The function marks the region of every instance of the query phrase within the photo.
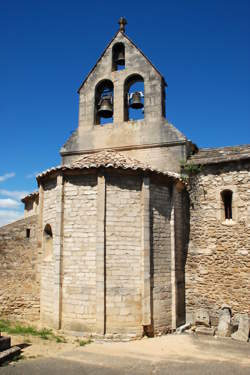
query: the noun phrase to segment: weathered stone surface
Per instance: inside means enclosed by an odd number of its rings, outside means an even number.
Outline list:
[[[248,160],[239,162],[210,165],[204,166],[202,171],[191,178],[189,189],[190,197],[190,231],[186,267],[186,312],[190,313],[201,307],[209,309],[212,324],[217,326],[220,308],[224,302],[232,308],[233,313],[249,312],[250,291],[249,284],[250,254],[250,236],[249,185],[249,178],[250,164]],[[226,221],[221,196],[221,192],[226,189],[230,189],[233,193],[232,220]]]
[[[231,337],[236,340],[241,341],[245,341],[245,342],[249,340],[249,333],[250,327],[249,322],[249,318],[248,314],[240,314],[239,317],[239,323],[238,330],[234,333],[233,333]]]
[[[145,329],[150,330],[155,334],[168,332],[172,327],[171,232],[176,229],[170,224],[173,200],[171,184],[168,179],[164,182],[163,177],[148,178],[147,195],[142,188],[142,175],[136,171],[114,171],[97,179],[98,169],[89,173],[78,172],[65,178],[63,186],[63,209],[61,210],[63,230],[63,258],[62,285],[60,293],[55,297],[55,273],[61,268],[55,266],[55,245],[53,245],[54,256],[43,258],[41,276],[41,321],[48,326],[53,325],[55,298],[62,298],[60,315],[61,327],[66,330],[88,333],[103,333],[105,328],[107,334],[125,334],[140,337]],[[53,244],[56,240],[56,217],[58,217],[58,208],[56,202],[58,187],[55,180],[45,180],[44,184],[43,215],[43,227],[49,224],[54,235]],[[182,253],[182,236],[183,228],[175,224],[178,229],[178,244],[176,240],[176,256]],[[177,223],[181,214],[182,200],[175,199]],[[154,268],[154,283],[152,284],[150,267]],[[176,263],[180,269],[182,258]],[[102,180],[102,187],[98,187]],[[181,197],[183,193],[177,193]]]
[[[215,328],[213,327],[198,326],[197,328],[196,326],[195,333],[199,334],[204,335],[214,336],[215,332]]]
[[[39,319],[39,309],[40,305],[39,298],[39,274],[40,270],[39,261],[39,255],[37,245],[37,215],[26,218],[7,225],[0,228],[0,263],[1,267],[0,274],[0,316],[3,317],[28,320],[35,320]],[[30,229],[30,238],[26,237],[26,229]]]
[[[198,309],[195,313],[195,325],[202,325],[208,327],[210,327],[210,317],[208,311],[205,309]]]
[[[227,308],[223,308],[220,313],[218,327],[216,333],[218,336],[225,337],[230,337],[233,331],[233,327],[231,321],[231,311]]]

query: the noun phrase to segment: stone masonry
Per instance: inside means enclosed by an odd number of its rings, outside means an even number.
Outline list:
[[[174,206],[172,185],[176,178],[168,175],[156,178],[148,177],[142,178],[141,174],[135,171],[112,170],[100,172],[94,168],[93,159],[102,160],[98,153],[90,157],[92,170],[79,169],[80,163],[76,164],[77,169],[63,167],[62,209],[60,213],[62,230],[62,240],[58,268],[55,256],[45,257],[42,262],[41,289],[41,319],[44,324],[70,331],[106,335],[122,334],[138,337],[142,335],[144,328],[153,333],[169,331],[176,320],[172,315],[172,253],[171,230],[175,232],[175,224],[171,224]],[[58,214],[55,205],[57,201],[59,170],[56,177],[53,171],[39,177],[39,183],[43,190],[43,198],[40,202],[40,209],[43,213],[43,227],[49,224],[55,234]],[[134,160],[121,156],[124,168],[129,169],[129,164]],[[112,152],[109,157],[109,168],[112,164],[112,157],[119,159],[118,153]],[[57,292],[57,280],[59,280],[59,291]],[[104,162],[106,156],[105,151],[102,155]],[[86,166],[87,157],[83,160]],[[135,165],[141,163],[134,161]],[[57,240],[53,235],[53,241]]]
[[[20,320],[39,320],[39,314],[40,303],[39,294],[40,287],[39,272],[39,255],[37,251],[37,216],[35,215],[0,228],[0,262],[1,266],[0,279],[1,288],[0,289],[0,317],[7,318],[11,316]],[[30,229],[30,237],[27,237],[27,229]]]
[[[250,165],[249,161],[243,161],[222,164],[205,165],[203,170],[191,179],[190,192],[190,237],[186,267],[186,303],[188,312],[192,312],[199,307],[203,307],[210,311],[212,317],[217,320],[220,308],[224,304],[230,305],[233,313],[246,312],[250,313],[250,286],[250,217],[249,213],[250,193]],[[232,220],[225,220],[224,215],[221,193],[225,189],[233,190],[233,213]]]

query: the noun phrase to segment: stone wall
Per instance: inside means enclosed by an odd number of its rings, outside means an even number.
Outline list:
[[[134,172],[122,171],[93,171],[64,173],[62,189],[60,187],[61,175],[54,179],[44,179],[43,184],[43,192],[40,207],[43,216],[42,225],[44,234],[42,239],[41,296],[41,319],[44,324],[70,331],[111,335],[116,334],[128,334],[139,337],[144,331],[158,333],[165,332],[172,328],[173,306],[173,282],[172,277],[176,270],[172,268],[172,259],[175,255],[175,244],[172,239],[176,225],[172,216],[174,199],[172,182],[164,177],[154,176],[150,178]],[[51,227],[53,245],[49,247],[52,253],[44,250],[47,239],[44,229],[49,223]],[[178,252],[182,252],[183,246],[176,244]],[[56,207],[61,198],[62,210]],[[177,216],[177,224],[181,224],[181,219]],[[179,201],[179,210],[184,202]],[[179,237],[184,227],[180,226]],[[59,244],[61,252],[56,252]],[[60,226],[60,234],[60,239],[57,234]]]
[[[37,249],[37,216],[30,216],[30,217],[20,220],[0,228],[0,263],[1,267],[0,274],[0,318],[10,318],[20,320],[39,320],[40,299],[39,292],[39,275],[37,272],[37,267],[39,260],[39,255]],[[28,234],[27,229],[29,229],[29,237],[27,237]]]
[[[190,195],[190,237],[186,269],[186,295],[187,313],[190,317],[191,312],[200,307],[207,308],[215,319],[220,308],[225,303],[231,306],[233,313],[242,312],[250,312],[250,277],[249,273],[250,265],[250,214],[249,210],[250,202],[250,179],[249,175],[250,165],[248,161],[242,162],[222,164],[204,167],[204,171],[191,178]],[[233,191],[233,215],[232,220],[225,220],[221,193],[225,188]]]
[[[52,253],[45,257],[44,245],[44,241],[42,241],[42,245],[41,276],[41,321],[47,324],[53,325],[53,313],[54,291],[54,261]],[[56,222],[56,191],[57,187],[56,183],[56,179],[52,179],[44,184],[44,198],[40,200],[40,205],[42,204],[43,213],[42,222],[42,236],[44,236],[44,229],[46,225],[50,225],[52,230],[52,241],[54,241],[55,228]]]
[[[67,176],[64,186],[64,198],[63,259],[62,272],[63,276],[62,287],[62,328],[74,331],[91,332],[95,332],[96,314],[96,219],[97,175],[93,175],[71,176]]]
[[[177,144],[155,147],[143,147],[135,148],[131,147],[125,148],[117,148],[118,151],[133,158],[150,165],[151,167],[166,171],[175,172],[180,173],[180,162],[186,159],[188,151],[187,145],[180,141],[179,144]],[[75,161],[81,158],[81,154],[74,154],[63,158],[62,164],[66,163],[70,163]],[[106,129],[100,128],[98,137],[103,138],[102,132]],[[108,138],[112,139],[113,136],[111,132]],[[124,135],[121,134],[120,138],[124,139]],[[112,147],[112,149],[116,150],[116,147]],[[122,124],[121,129],[121,133],[123,129]],[[144,126],[141,123],[140,126]]]
[[[31,216],[36,215],[38,214],[39,206],[39,196],[37,195],[35,195],[29,198],[30,199],[25,200],[24,216],[25,218]]]
[[[141,179],[137,176],[107,176],[106,199],[106,323],[107,333],[112,332],[126,332],[138,334],[142,334],[141,285]]]
[[[157,184],[152,183],[150,186],[150,216],[151,238],[151,266],[152,288],[152,313],[154,333],[167,331],[171,327],[172,319],[171,271],[171,228],[170,224],[172,205],[172,198],[170,188],[159,183]]]

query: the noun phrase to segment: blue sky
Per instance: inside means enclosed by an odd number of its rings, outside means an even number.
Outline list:
[[[18,203],[20,196],[36,188],[35,173],[60,163],[59,149],[77,126],[78,106],[77,89],[108,43],[118,29],[117,22],[120,16],[125,16],[128,21],[126,33],[143,51],[162,73],[168,83],[166,109],[167,119],[186,135],[201,147],[211,147],[250,143],[250,22],[250,0],[189,0],[135,1],[128,0],[121,2],[111,0],[97,1],[12,0],[0,2],[0,42],[1,47],[0,70],[0,124],[1,128],[0,167],[0,225],[17,218],[22,214],[22,205]]]

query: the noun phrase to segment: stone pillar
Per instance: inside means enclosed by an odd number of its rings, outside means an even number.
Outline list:
[[[37,231],[38,231],[37,235],[38,243],[38,248],[42,248],[43,230],[43,215],[44,197],[44,190],[42,185],[40,182],[39,189],[39,203],[38,220],[38,227]]]
[[[53,248],[54,270],[54,305],[53,320],[55,329],[61,329],[61,313],[62,297],[61,293],[62,293],[61,289],[62,283],[62,259],[63,237],[63,189],[63,178],[62,174],[57,176],[56,199],[56,216],[55,231],[53,235]]]
[[[152,321],[151,316],[151,283],[150,260],[150,190],[149,192],[150,181],[149,177],[144,177],[142,185],[142,218],[141,222],[142,236],[142,254],[141,252],[142,275],[141,279],[142,283],[142,325],[147,326],[151,325]]]
[[[40,182],[39,189],[39,197],[38,216],[37,236],[37,245],[38,257],[36,267],[36,278],[40,283],[41,271],[41,265],[43,258],[43,231],[43,217],[44,197],[44,190],[42,185]]]
[[[114,95],[113,100],[114,98],[113,111],[113,119],[114,124],[120,123],[124,121],[124,93],[123,80],[118,79],[115,77],[116,71],[114,74]]]
[[[171,278],[172,306],[172,329],[175,330],[176,328],[176,302],[177,298],[176,291],[176,269],[175,248],[175,204],[176,192],[176,188],[175,184],[173,184],[172,197],[172,206],[170,223],[171,235],[170,242],[171,240]]]
[[[106,193],[106,183],[105,178],[102,174],[98,174],[97,181],[97,220],[96,243],[96,334],[104,335],[106,331],[106,301],[105,294],[106,282],[105,259],[105,225]]]

